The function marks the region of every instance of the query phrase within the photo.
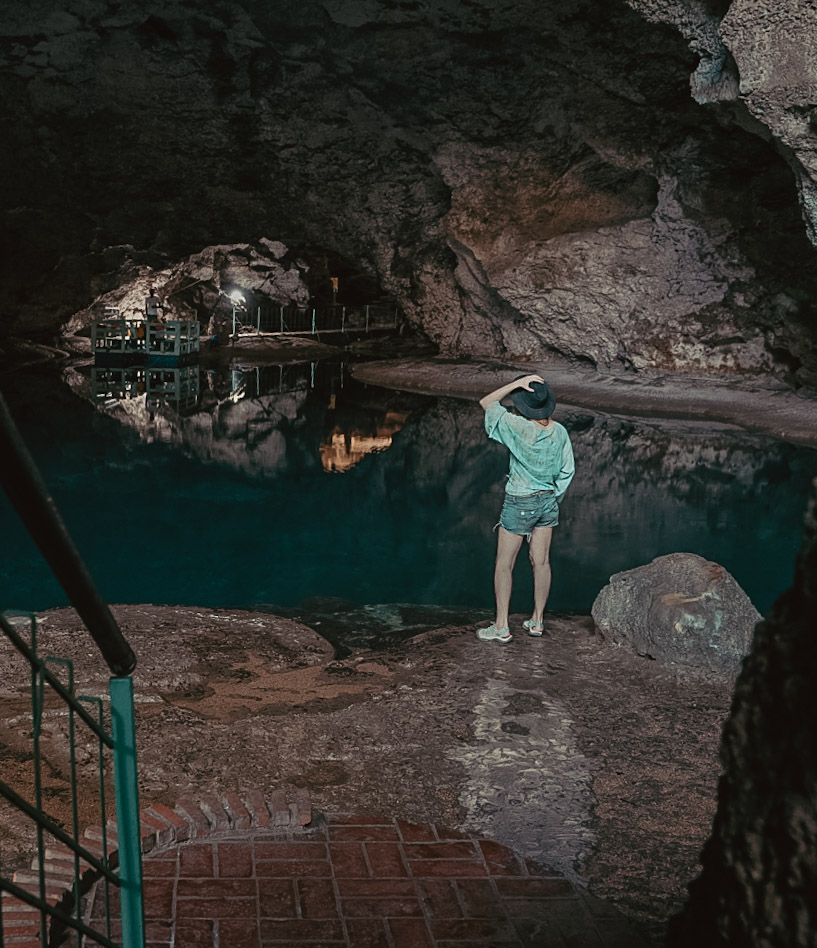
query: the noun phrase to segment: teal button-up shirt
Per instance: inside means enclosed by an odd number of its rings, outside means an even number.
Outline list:
[[[553,421],[547,429],[526,418],[511,413],[496,401],[487,407],[485,414],[485,429],[490,438],[508,447],[510,452],[510,470],[506,490],[507,494],[518,496],[528,495],[543,490],[553,490],[556,499],[560,502],[575,473],[574,457],[569,436],[563,425]]]

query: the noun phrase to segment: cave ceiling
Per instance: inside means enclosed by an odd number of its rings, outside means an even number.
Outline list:
[[[770,372],[799,384],[817,385],[812,206],[814,67],[806,3],[723,2],[694,0],[444,0],[163,2],[99,0],[11,0],[0,23],[2,243],[3,334],[44,335],[135,272],[161,272],[207,247],[275,241],[309,263],[325,255],[397,300],[406,319],[450,354],[542,358],[559,355],[608,367],[665,371]]]

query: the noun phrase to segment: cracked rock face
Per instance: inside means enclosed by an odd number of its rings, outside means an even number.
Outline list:
[[[743,0],[734,0],[719,28],[724,44],[734,59],[739,75],[739,98],[754,118],[768,128],[789,162],[795,175],[810,239],[817,244],[817,142],[815,135],[817,86],[817,9],[805,0],[782,4],[760,5]]]
[[[122,5],[111,0],[12,0],[0,25],[1,118],[8,133],[0,158],[3,334],[44,334],[139,273],[147,279],[213,247],[282,243],[296,260],[323,253],[397,299],[406,318],[448,353],[579,358],[606,367],[662,371],[769,372],[807,386],[817,384],[813,226],[813,62],[809,4],[705,0],[619,0],[597,7],[584,0],[393,4],[380,0],[269,5],[258,0],[237,0],[214,7],[203,0],[177,0],[158,11],[144,0]]]

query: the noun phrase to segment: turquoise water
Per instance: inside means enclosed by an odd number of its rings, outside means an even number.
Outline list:
[[[400,602],[491,610],[494,534],[507,466],[504,448],[486,440],[477,404],[396,393],[354,383],[344,365],[190,367],[187,377],[119,378],[73,373],[71,389],[52,371],[21,371],[0,379],[0,386],[103,595],[111,602],[180,604],[235,608],[297,607],[314,597],[336,597],[352,604]],[[587,611],[610,575],[669,552],[692,551],[727,567],[763,612],[790,583],[810,479],[817,473],[817,451],[719,426],[649,422],[581,412],[562,412],[559,417],[572,432],[578,475],[562,507],[562,522],[554,539],[552,611]],[[0,501],[4,543],[0,561],[0,607],[42,610],[67,603],[4,497]],[[531,585],[524,553],[517,564],[513,611],[529,609]]]

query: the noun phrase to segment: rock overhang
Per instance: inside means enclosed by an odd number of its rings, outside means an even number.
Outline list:
[[[64,13],[45,0],[34,13],[13,10],[4,23],[2,70],[10,138],[5,171],[5,332],[24,334],[53,327],[121,279],[106,248],[128,244],[146,265],[165,267],[207,246],[269,238],[292,246],[315,245],[342,256],[402,303],[407,319],[448,352],[516,355],[554,351],[600,365],[658,366],[669,371],[771,372],[808,385],[817,377],[811,302],[813,258],[796,195],[808,193],[807,162],[791,163],[792,143],[769,142],[740,126],[767,128],[740,98],[692,98],[689,77],[701,63],[719,62],[723,5],[708,5],[696,21],[692,3],[614,2],[601,13],[582,3],[440,4],[396,8],[377,2],[276,9],[248,0],[213,9],[191,0],[160,16],[139,2],[116,14],[100,3]],[[724,75],[754,49],[747,19],[730,8]],[[776,304],[781,294],[795,302],[789,309]]]

